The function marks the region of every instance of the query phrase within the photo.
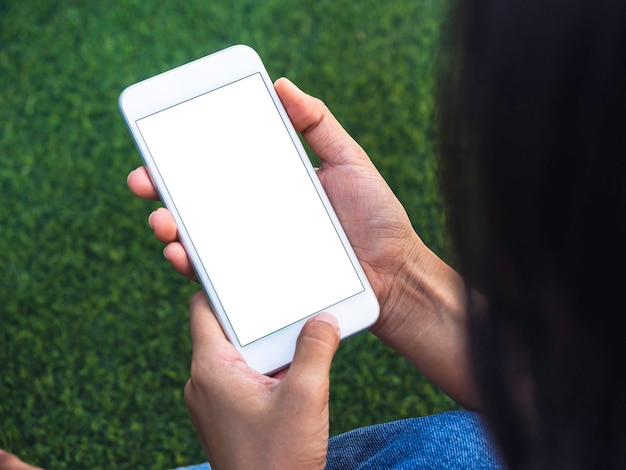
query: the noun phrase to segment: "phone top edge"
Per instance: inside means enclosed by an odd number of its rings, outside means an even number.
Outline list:
[[[191,98],[189,90],[195,90],[200,93],[214,89],[229,83],[242,75],[242,71],[259,72],[267,79],[272,82],[258,53],[248,45],[242,44],[236,44],[148,77],[129,85],[121,91],[118,100],[119,109],[129,124],[141,118],[179,102],[184,97]],[[187,73],[187,69],[194,69],[194,74]],[[164,89],[170,90],[165,94],[159,92]]]
[[[137,88],[147,81],[150,81],[158,77],[175,73],[180,70],[186,68],[191,67],[198,62],[217,56],[224,55],[230,51],[238,49],[257,58],[260,62],[261,59],[257,51],[245,44],[235,44],[226,48],[210,53],[174,67],[144,78],[133,83],[125,87],[121,92],[119,96],[118,102],[121,102],[124,95],[131,89]]]

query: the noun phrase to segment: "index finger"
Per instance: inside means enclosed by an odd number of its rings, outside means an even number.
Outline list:
[[[357,142],[349,135],[322,101],[301,91],[295,84],[283,77],[275,81],[275,89],[295,129],[300,132],[315,153],[324,161],[331,164],[352,164],[358,162],[369,162],[369,158]]]
[[[127,183],[132,192],[137,196],[144,199],[155,200],[160,200],[160,198],[146,168],[142,166],[130,172],[127,178]]]
[[[245,362],[243,358],[229,341],[226,337],[209,304],[204,292],[200,291],[193,295],[190,304],[190,332],[192,343],[192,353],[193,363],[204,364],[211,363],[213,368],[218,368],[222,366],[230,368],[233,362]]]

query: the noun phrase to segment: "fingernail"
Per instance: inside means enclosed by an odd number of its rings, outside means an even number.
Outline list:
[[[167,252],[167,248],[166,246],[163,250],[163,256],[164,256],[166,260],[170,261],[169,257],[168,256],[166,250]]]
[[[333,327],[339,336],[340,336],[340,329],[338,324],[338,320],[332,315],[328,313],[324,312],[322,312],[315,316],[313,320],[315,321],[319,321],[327,323],[333,326]]]
[[[290,86],[298,90],[300,90],[299,87],[288,78],[286,77],[282,77]]]
[[[152,222],[152,219],[155,213],[155,211],[154,211],[149,215],[148,222],[149,224],[152,229],[154,229]]]

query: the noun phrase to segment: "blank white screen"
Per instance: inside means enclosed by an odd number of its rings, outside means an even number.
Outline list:
[[[241,345],[245,345],[362,291],[363,287],[299,156],[296,148],[259,74],[255,74],[137,121],[138,126],[170,196]]]

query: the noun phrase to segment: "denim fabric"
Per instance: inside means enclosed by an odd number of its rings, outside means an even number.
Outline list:
[[[469,411],[452,411],[424,417],[409,419],[361,428],[330,438],[327,463],[327,470],[404,469],[500,469],[505,468],[501,461],[479,415]]]
[[[504,468],[492,442],[485,429],[480,416],[476,413],[465,411],[452,411],[434,415],[397,421],[353,430],[329,439],[327,470],[406,469],[499,469]],[[174,470],[211,470],[207,463],[185,467],[180,467]]]

